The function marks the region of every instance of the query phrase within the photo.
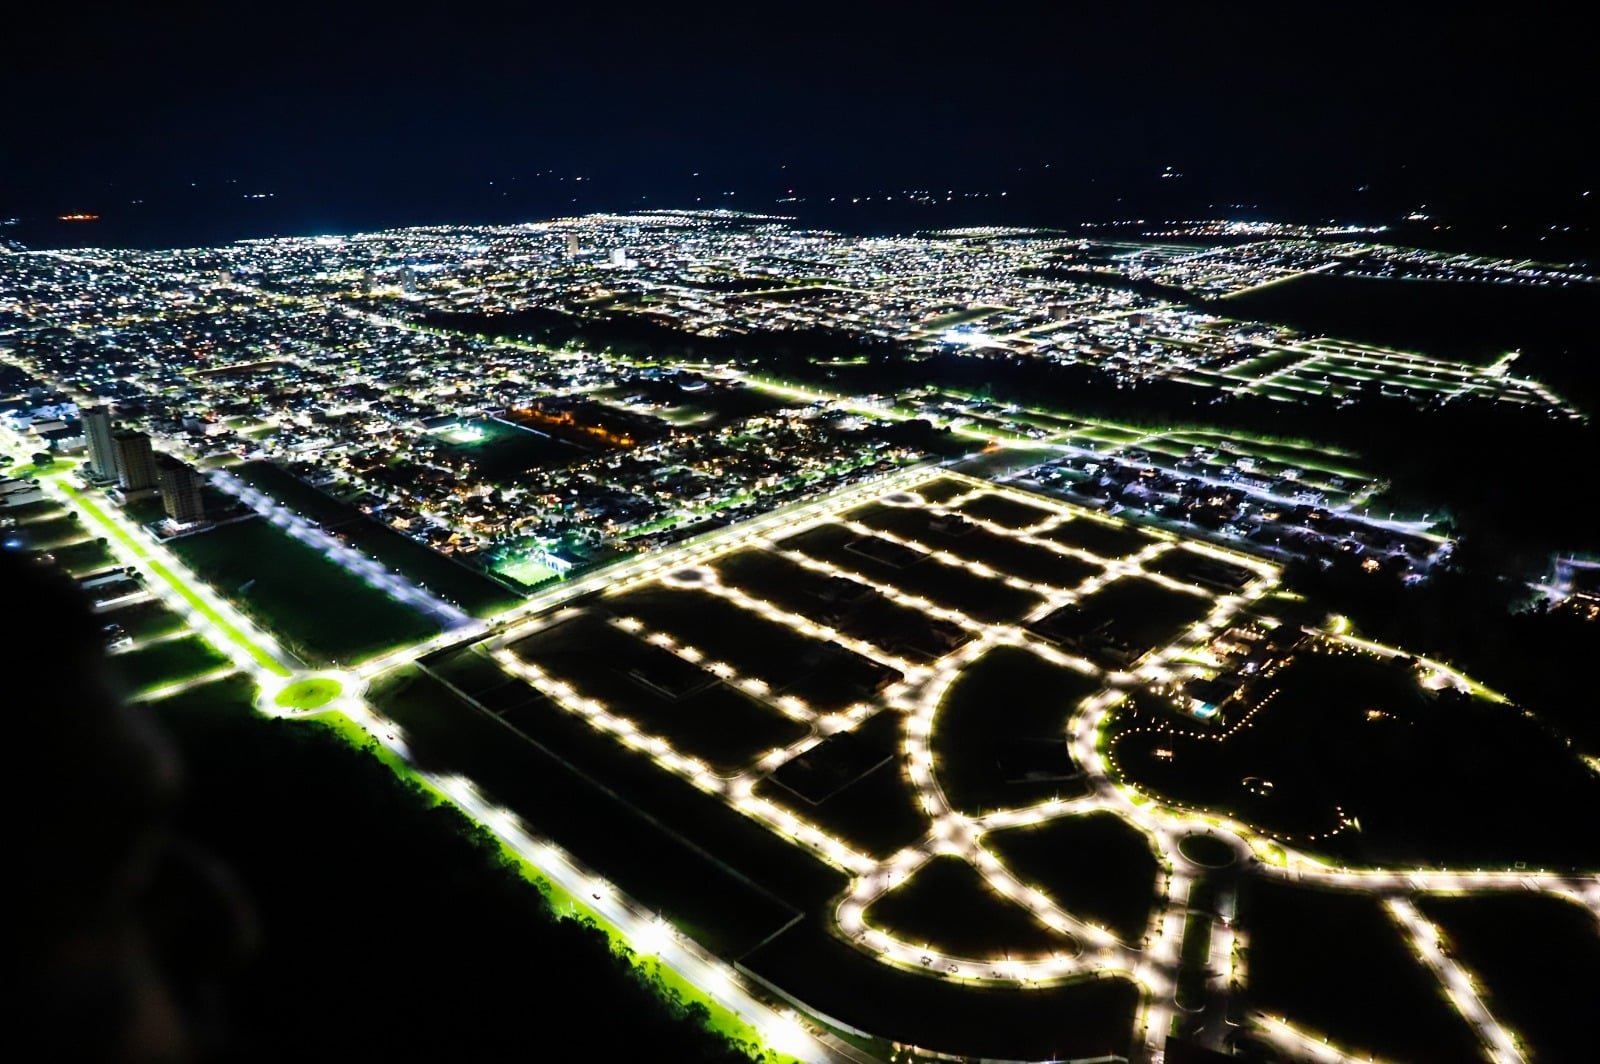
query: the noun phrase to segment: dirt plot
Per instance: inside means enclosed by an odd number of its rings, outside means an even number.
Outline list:
[[[1160,866],[1149,841],[1139,830],[1112,813],[1093,813],[1054,819],[1037,826],[996,831],[985,835],[984,845],[1021,880],[1036,887],[1074,915],[1108,929],[1124,943],[1139,947],[1156,901],[1156,877]]]
[[[1082,517],[1077,518],[1038,534],[1040,538],[1085,550],[1109,559],[1121,558],[1135,553],[1159,540],[1131,525],[1117,525]]]
[[[890,564],[868,556],[860,548],[874,543],[894,547],[886,540],[860,536],[839,524],[823,525],[778,542],[780,549],[793,549],[885,585],[986,622],[1015,622],[1037,607],[1042,599],[1032,592],[1009,587],[996,578],[979,576],[962,567],[927,558],[907,566]]]
[[[598,603],[618,617],[639,619],[651,631],[661,631],[704,654],[707,662],[724,662],[743,676],[766,682],[774,695],[793,694],[820,712],[833,712],[869,698],[901,677],[897,671],[827,641],[813,638],[707,592],[654,586],[602,598]]]
[[[1027,528],[1057,516],[1057,511],[1025,503],[1007,496],[991,493],[985,493],[962,502],[956,508],[964,514],[1013,529]]]
[[[930,661],[951,651],[972,637],[967,630],[893,601],[865,584],[810,570],[789,559],[765,551],[747,550],[718,559],[714,564],[723,582],[788,612],[794,613],[894,654],[918,661]]]
[[[739,771],[773,747],[787,745],[807,734],[807,726],[783,716],[779,711],[724,684],[711,673],[613,626],[600,613],[588,613],[529,636],[510,647],[518,657],[573,685],[583,697],[599,700],[612,712],[631,719],[644,731],[662,736],[681,752],[705,760],[714,771],[727,775]]]
[[[1003,574],[1064,589],[1070,589],[1102,570],[1098,565],[974,525],[959,518],[950,519],[925,509],[874,506],[861,508],[846,515],[870,527],[910,539],[924,549],[948,552],[970,562],[983,564]]]
[[[901,720],[897,713],[884,710],[851,732],[837,734],[782,767],[756,787],[757,795],[781,804],[852,847],[881,859],[924,837],[931,825],[900,763]]]
[[[1229,563],[1208,555],[1188,549],[1178,549],[1165,552],[1148,564],[1149,570],[1179,581],[1200,586],[1212,591],[1231,593],[1240,591],[1256,579],[1256,573],[1245,567]]]
[[[1041,924],[1026,908],[997,894],[970,863],[957,856],[937,856],[913,872],[909,881],[874,900],[863,913],[866,922],[910,943],[924,943],[937,950],[959,957],[982,958],[1046,956],[1058,952],[1073,955],[1078,949],[1076,941]]]
[[[1059,796],[1066,797],[1082,793],[1085,787],[1067,748],[1066,724],[1077,703],[1101,687],[1101,680],[1056,666],[1019,647],[997,647],[966,668],[945,693],[934,718],[931,742],[937,777],[953,807],[968,813],[1020,806]]]

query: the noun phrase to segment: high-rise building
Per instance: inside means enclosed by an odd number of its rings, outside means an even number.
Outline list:
[[[165,457],[158,463],[158,486],[164,509],[168,517],[176,524],[185,525],[201,522],[205,519],[204,506],[201,492],[202,478],[199,472],[192,467],[175,459]]]
[[[402,289],[405,294],[415,294],[417,290],[417,277],[416,270],[408,265],[401,268],[400,273],[400,280]]]
[[[626,267],[631,265],[626,248],[614,248],[611,253],[611,264],[616,267]]]
[[[114,444],[110,408],[102,405],[88,408],[82,411],[83,431],[88,450],[88,465],[91,479],[104,483],[109,483],[117,478],[117,462]]]
[[[158,478],[155,458],[150,438],[146,433],[129,430],[123,430],[114,434],[118,486],[125,496],[149,492],[156,488]]]
[[[566,235],[566,249],[568,258],[576,258],[579,253],[579,238],[576,231],[569,231]]]

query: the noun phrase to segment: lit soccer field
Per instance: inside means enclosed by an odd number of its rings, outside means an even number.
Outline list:
[[[486,436],[485,432],[482,428],[468,424],[457,424],[438,430],[436,434],[442,439],[449,443],[460,446],[468,446],[483,442]]]
[[[523,555],[515,557],[495,566],[495,572],[525,586],[533,586],[559,575],[558,571],[544,564],[531,555]]]

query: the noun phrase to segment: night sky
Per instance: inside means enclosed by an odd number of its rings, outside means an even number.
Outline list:
[[[694,204],[763,208],[790,188],[810,197],[933,188],[1009,194],[1070,213],[1074,205],[1139,210],[1157,193],[1192,207],[1242,203],[1277,212],[1381,216],[1432,200],[1471,210],[1556,221],[1591,207],[1592,168],[1584,163],[1598,130],[1590,35],[1573,22],[1513,5],[1491,14],[1420,15],[1395,4],[1281,5],[1109,5],[910,2],[772,4],[528,5],[496,12],[485,5],[215,5],[157,13],[55,6],[20,26],[0,72],[10,123],[0,151],[0,215],[87,209],[112,213],[136,198],[215,194],[207,209],[253,191],[336,212],[357,206],[403,222],[491,212],[497,198],[511,211]],[[1167,166],[1185,176],[1158,183]]]

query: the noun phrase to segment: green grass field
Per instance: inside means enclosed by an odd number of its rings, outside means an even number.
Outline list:
[[[105,544],[97,540],[87,540],[53,549],[49,552],[60,567],[72,575],[79,576],[116,565],[116,558]]]
[[[222,595],[281,638],[296,654],[312,662],[350,665],[397,647],[427,638],[439,630],[433,622],[368,585],[310,547],[265,521],[251,519],[172,542],[171,549]]]
[[[111,658],[111,667],[131,696],[138,697],[172,683],[188,680],[229,664],[228,658],[200,637],[192,635],[140,647]]]
[[[495,572],[522,585],[531,587],[561,575],[558,571],[543,564],[530,556],[521,556],[495,566]]]
[[[324,677],[315,677],[292,682],[280,691],[274,699],[275,705],[286,708],[304,710],[320,708],[337,698],[342,692],[342,685],[336,680]]]

